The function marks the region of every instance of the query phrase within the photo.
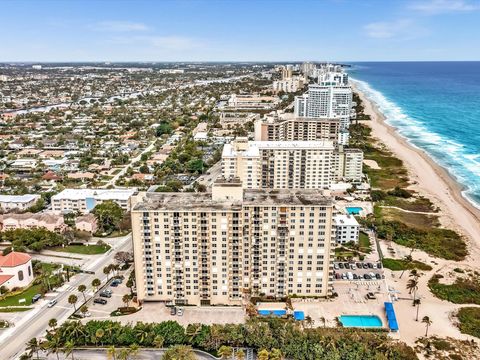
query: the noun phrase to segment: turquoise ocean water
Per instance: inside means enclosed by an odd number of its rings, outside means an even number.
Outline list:
[[[447,170],[464,188],[463,195],[474,205],[480,209],[480,62],[376,62],[374,63],[353,63],[348,72],[353,79],[358,81],[358,85],[365,95],[375,102],[387,119],[387,123],[395,127],[399,133],[413,145],[427,152],[436,162]]]

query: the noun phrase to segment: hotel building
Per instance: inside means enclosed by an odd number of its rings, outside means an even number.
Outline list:
[[[323,195],[317,190],[243,190],[238,178],[228,181],[222,179],[214,184],[211,193],[142,193],[133,199],[132,224],[137,293],[140,301],[158,301],[197,305],[240,305],[245,294],[263,294],[267,296],[282,297],[290,294],[324,297],[331,293],[333,250],[335,242],[335,235],[332,225],[332,198]]]

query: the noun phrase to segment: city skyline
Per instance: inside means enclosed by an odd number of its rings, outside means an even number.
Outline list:
[[[428,0],[383,2],[377,1],[354,2],[345,0],[260,2],[218,1],[167,1],[160,4],[147,1],[93,2],[86,4],[76,1],[65,2],[43,1],[41,6],[30,0],[2,2],[4,14],[21,15],[21,22],[16,15],[5,17],[0,28],[9,36],[4,37],[0,60],[4,62],[141,61],[298,61],[305,59],[315,61],[388,61],[479,60],[480,50],[471,46],[479,36],[477,25],[480,15],[480,3],[476,1],[458,0]]]

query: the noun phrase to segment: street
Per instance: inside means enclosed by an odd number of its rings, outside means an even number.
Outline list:
[[[39,338],[43,337],[48,327],[48,321],[53,318],[57,319],[59,325],[68,319],[68,317],[74,312],[74,307],[68,303],[68,298],[71,294],[75,294],[79,299],[77,306],[83,302],[83,295],[76,290],[80,284],[86,285],[88,297],[93,296],[93,289],[91,285],[92,280],[96,278],[100,279],[103,285],[107,277],[103,272],[103,268],[114,261],[114,256],[117,251],[131,251],[132,247],[131,238],[131,234],[119,239],[119,243],[102,256],[104,257],[94,259],[92,262],[84,266],[83,270],[95,271],[95,274],[76,274],[70,282],[65,284],[66,289],[53,298],[59,302],[51,308],[47,307],[47,300],[42,304],[40,309],[36,308],[30,312],[12,328],[2,333],[0,337],[1,355],[1,360],[14,359],[18,358],[23,352],[26,342],[33,338]]]

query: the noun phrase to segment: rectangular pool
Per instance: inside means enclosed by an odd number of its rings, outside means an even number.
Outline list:
[[[356,215],[360,214],[360,212],[364,209],[361,207],[345,207],[346,210],[349,215]]]
[[[344,327],[357,327],[361,328],[382,327],[383,325],[381,320],[378,316],[374,315],[343,315],[338,318]]]
[[[258,314],[262,316],[271,316],[269,315],[278,316],[280,317],[286,315],[286,310],[258,310]]]

